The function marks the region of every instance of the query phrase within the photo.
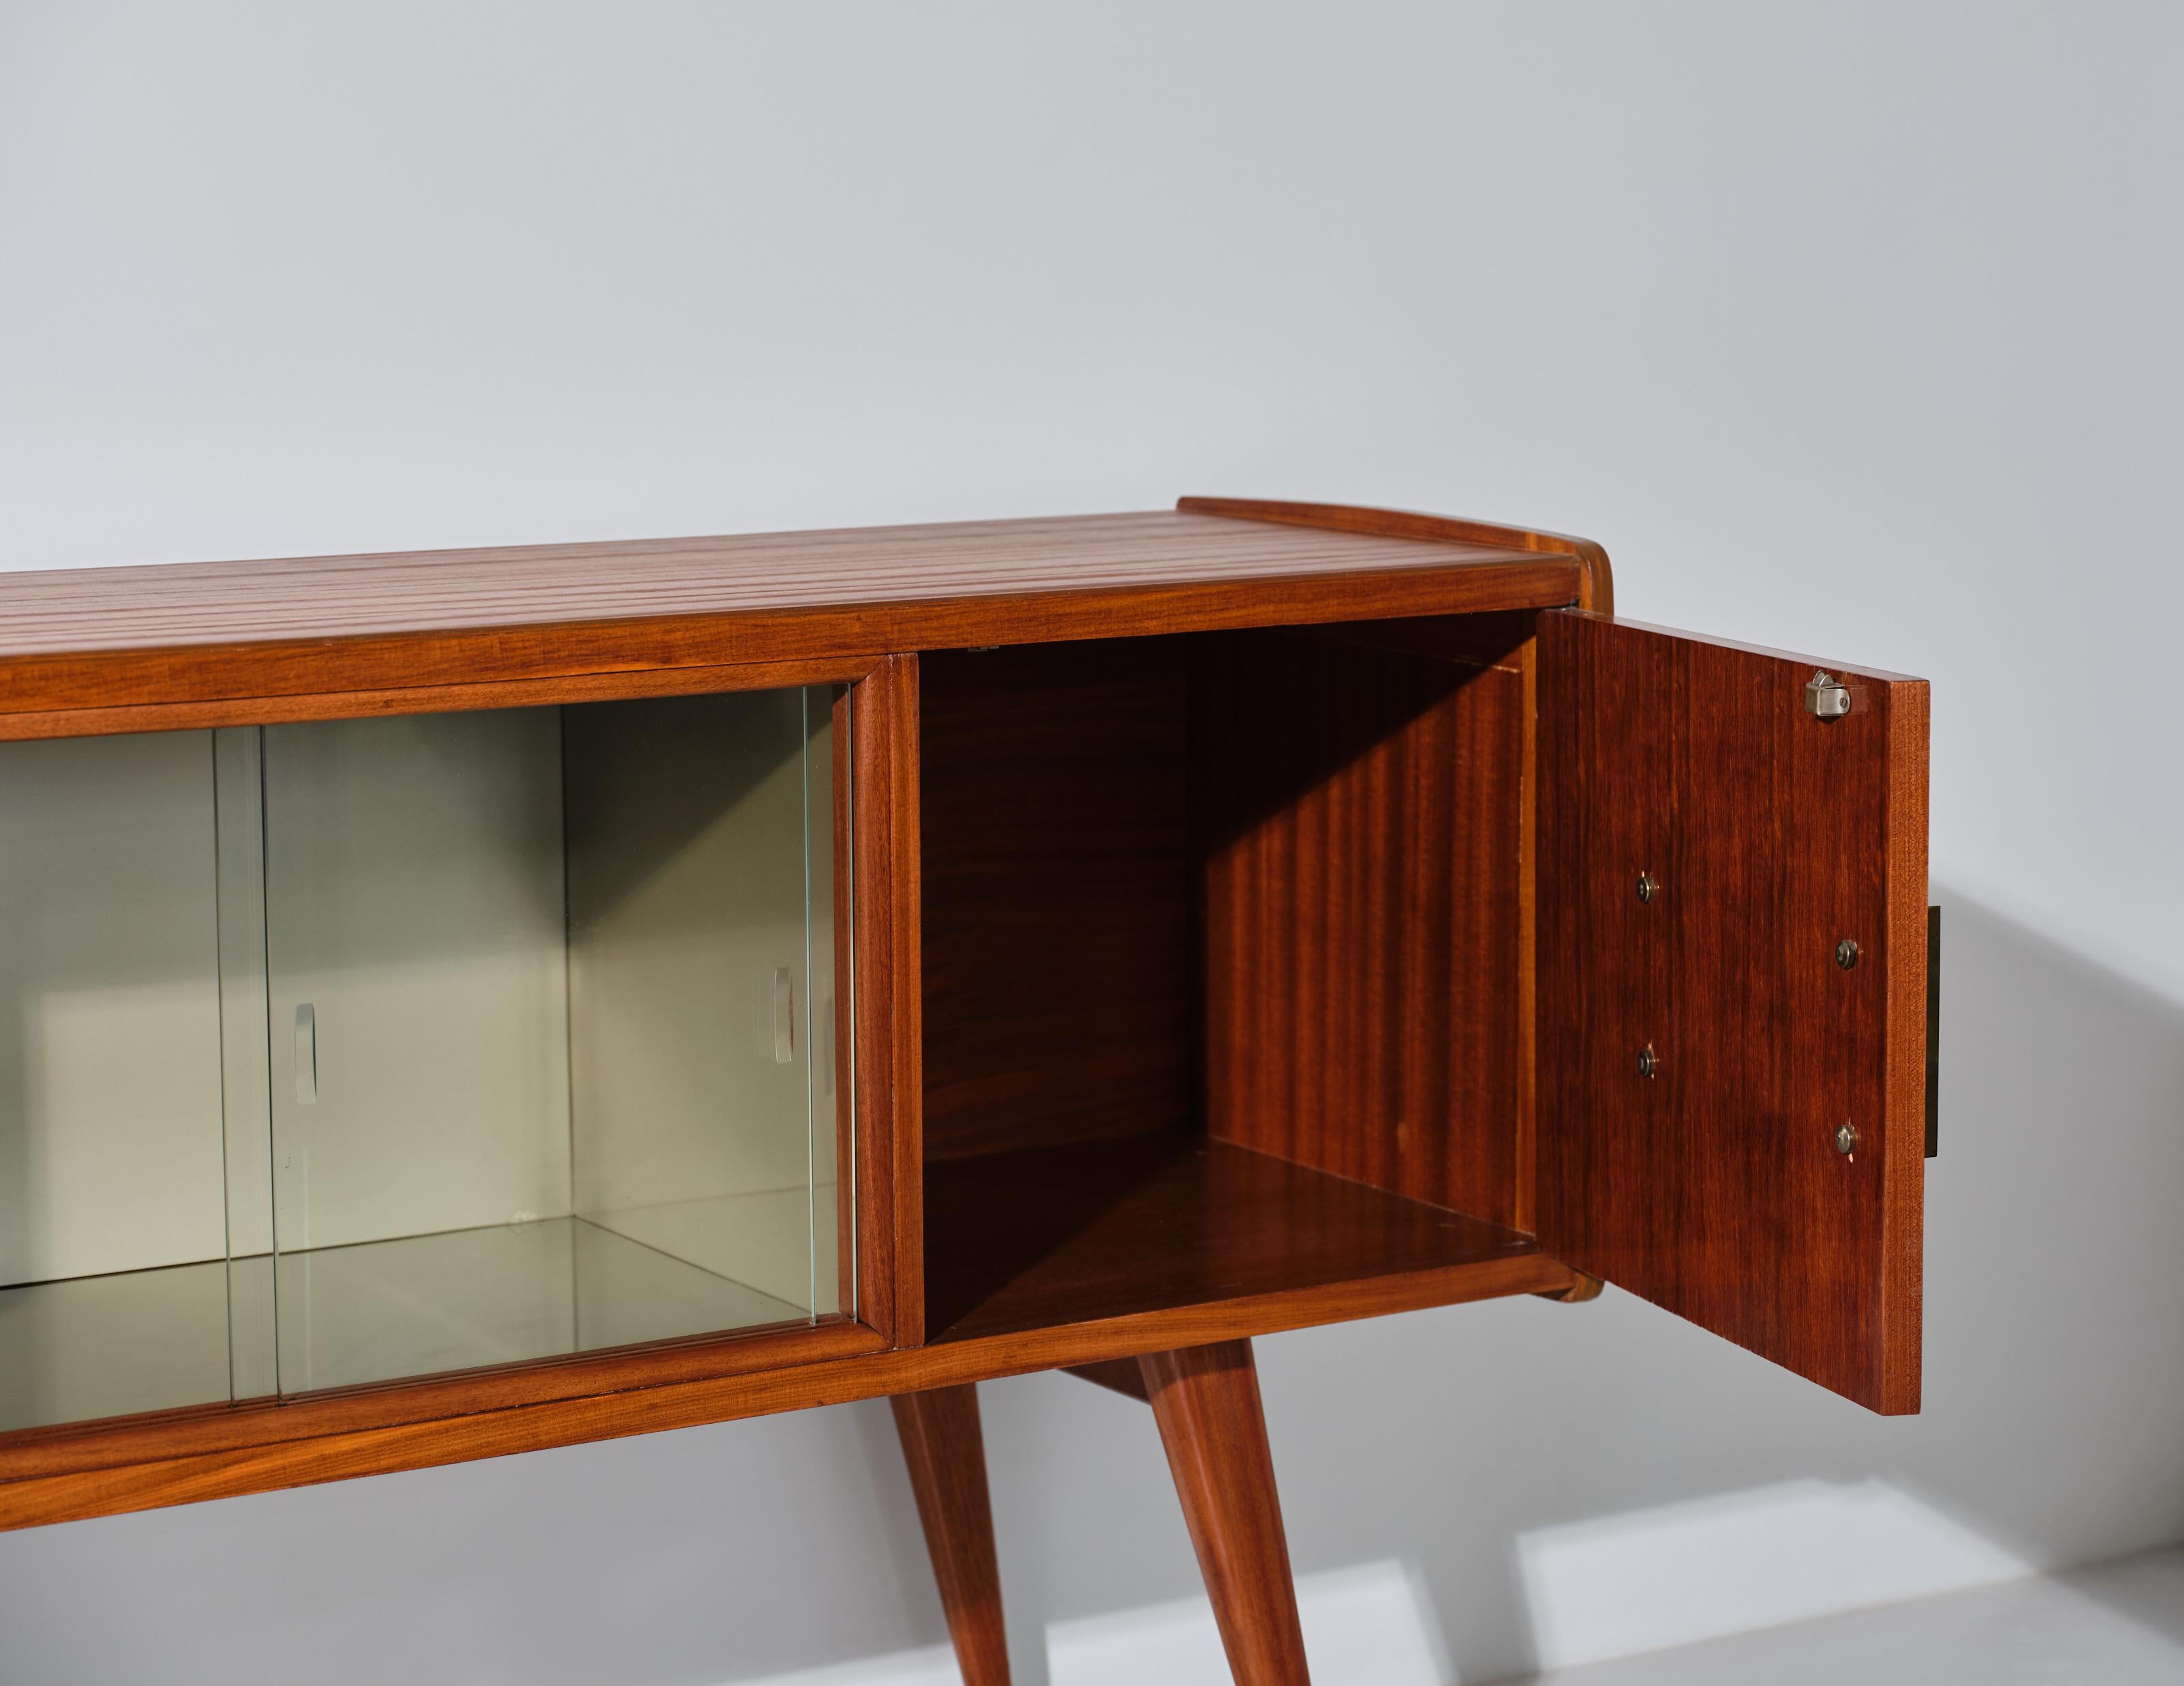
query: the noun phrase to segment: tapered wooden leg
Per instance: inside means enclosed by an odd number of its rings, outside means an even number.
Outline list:
[[[952,1641],[966,1686],[1007,1686],[1010,1680],[996,1555],[975,1384],[893,1397],[891,1402]]]
[[[1307,1686],[1308,1679],[1295,1599],[1251,1351],[1245,1340],[1146,1355],[1139,1362],[1237,1686]]]

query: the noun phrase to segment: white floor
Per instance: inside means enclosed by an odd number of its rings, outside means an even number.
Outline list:
[[[1523,1686],[2170,1686],[2184,1682],[2184,1549],[2143,1555],[2059,1576],[2026,1579],[1736,1635],[1702,1644],[1519,1678]]]
[[[1563,1669],[1502,1678],[1492,1686],[2184,1686],[2184,1547],[2059,1576],[2029,1577]],[[1299,1577],[1299,1602],[1315,1686],[1485,1686],[1452,1676],[1418,1588],[1399,1564],[1385,1563]],[[1230,1678],[1203,1599],[1060,1623],[1046,1632],[1050,1686],[1228,1686]],[[961,1678],[944,1645],[756,1680],[740,1680],[734,1686],[959,1686]]]

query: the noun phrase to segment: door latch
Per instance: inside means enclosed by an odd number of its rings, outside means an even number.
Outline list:
[[[1841,718],[1851,712],[1852,699],[1849,689],[1826,671],[1815,672],[1804,688],[1804,701],[1808,712],[1824,721]]]

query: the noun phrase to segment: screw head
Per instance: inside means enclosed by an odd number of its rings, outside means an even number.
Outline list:
[[[1658,1058],[1652,1044],[1648,1042],[1641,1048],[1637,1057],[1636,1064],[1638,1074],[1642,1077],[1650,1079],[1656,1075],[1659,1063]]]
[[[1839,968],[1847,970],[1856,967],[1861,954],[1860,946],[1854,940],[1846,937],[1838,941],[1835,952],[1835,960]]]
[[[1659,883],[1648,873],[1641,872],[1636,884],[1636,895],[1641,903],[1650,904],[1660,890]]]
[[[1836,1151],[1846,1157],[1852,1155],[1858,1144],[1858,1134],[1852,1124],[1847,1121],[1836,1131],[1834,1140]]]

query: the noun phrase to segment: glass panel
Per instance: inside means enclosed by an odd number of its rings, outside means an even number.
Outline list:
[[[811,1006],[833,997],[833,789],[827,692],[788,691],[271,727],[262,731],[264,1007],[276,1268],[271,1302],[281,1391],[319,1388],[810,1318],[837,1304],[831,1180],[833,1127],[829,1055],[815,1056]]]
[[[249,1340],[234,1345],[244,1361],[231,1376],[229,1185],[224,1162],[220,893],[212,734],[195,732],[0,745],[0,1430],[217,1401],[269,1385]],[[256,1214],[241,1214],[241,1228],[267,1227],[261,1183]]]
[[[0,745],[0,1432],[803,1320],[841,1309],[852,1232],[837,1173],[853,1125],[847,1041],[834,1034],[850,957],[837,949],[837,861],[847,859],[848,807],[834,763],[834,692],[816,690]]]

